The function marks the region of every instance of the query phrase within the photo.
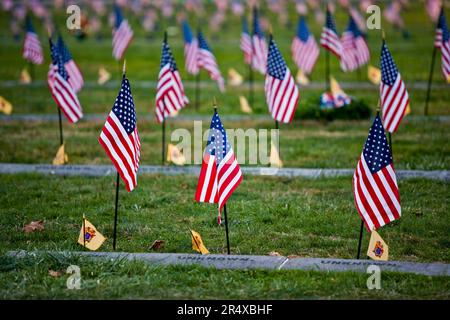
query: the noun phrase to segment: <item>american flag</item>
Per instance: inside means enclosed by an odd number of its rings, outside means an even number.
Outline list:
[[[280,53],[278,48],[273,39],[271,37],[269,44],[269,50],[267,72],[265,82],[265,94],[270,113],[275,120],[287,123],[291,121],[295,113],[299,98],[299,90],[283,58]]]
[[[436,29],[435,42],[434,44],[436,48],[441,48],[442,42],[443,25],[446,25],[446,21],[445,14],[443,8],[442,8],[439,16]]]
[[[157,121],[160,123],[168,116],[181,109],[189,102],[185,94],[184,89],[178,69],[169,46],[165,38],[162,48],[162,54],[157,88],[156,101],[156,112],[155,110]]]
[[[68,81],[71,86],[76,93],[82,88],[84,84],[84,80],[80,70],[75,62],[72,57],[69,50],[65,44],[61,36],[58,36],[58,48],[62,57],[64,64],[64,66],[67,71],[68,75]]]
[[[187,22],[185,20],[183,23],[184,47],[185,67],[187,72],[193,75],[198,74],[199,70],[197,55],[198,53],[198,43],[197,39],[193,36],[190,28]]]
[[[218,222],[221,223],[221,211],[226,202],[241,182],[243,177],[240,167],[235,156],[232,148],[227,138],[226,132],[216,111],[215,111],[211,122],[208,140],[203,159],[195,197],[196,202],[219,203],[219,213]]]
[[[383,120],[383,123],[387,131],[391,132],[396,132],[399,125],[405,113],[405,111],[409,103],[409,96],[403,81],[402,81],[401,76],[387,47],[384,41],[383,42],[381,53],[381,73],[380,96]]]
[[[319,56],[319,49],[315,39],[313,35],[309,31],[304,17],[301,17],[298,23],[297,33],[292,43],[291,49],[294,61],[300,70],[301,70],[306,74],[310,74]]]
[[[243,27],[241,35],[240,46],[243,52],[244,56],[244,60],[246,64],[250,65],[252,60],[252,42],[248,29],[247,19],[243,16]]]
[[[441,67],[443,74],[445,80],[450,84],[450,34],[444,13],[443,8],[442,10],[439,19],[438,27],[441,31],[441,42],[439,47],[441,50]]]
[[[31,62],[31,63],[40,65],[44,61],[42,48],[38,37],[34,30],[30,17],[27,17],[26,22],[26,33],[24,41],[23,50],[23,58]]]
[[[365,224],[366,228],[370,231],[375,230],[395,220],[400,218],[401,212],[400,200],[391,150],[386,138],[380,117],[377,115],[373,123],[360,158],[353,176],[353,189],[355,204],[358,211]]]
[[[113,57],[117,60],[121,60],[125,52],[133,37],[133,32],[130,26],[126,20],[124,20],[122,15],[121,10],[117,5],[114,6],[115,14],[115,27],[113,31],[112,48],[113,46]]]
[[[349,21],[348,27],[344,32],[341,38],[342,48],[342,53],[341,66],[344,71],[353,71],[360,67],[369,62],[370,56],[369,49],[365,40],[355,21],[351,15]]]
[[[262,74],[265,74],[266,70],[267,58],[267,54],[268,50],[265,38],[263,34],[259,23],[258,12],[256,8],[254,8],[253,13],[253,28],[252,43],[253,47],[252,60],[252,65],[253,69],[258,71]]]
[[[327,7],[326,16],[326,23],[322,31],[320,42],[321,46],[335,55],[339,59],[341,59],[342,49],[342,45],[339,38],[336,28],[334,20],[332,14]]]
[[[224,93],[225,89],[224,80],[219,69],[215,58],[204,37],[202,33],[199,31],[197,36],[199,44],[198,57],[197,56],[198,62],[198,67],[203,68],[208,72],[212,80],[217,81],[220,91]]]
[[[99,137],[99,142],[102,146],[113,163],[117,171],[124,182],[128,191],[132,191],[137,186],[137,174],[139,166],[140,152],[141,146],[137,126],[135,108],[129,81],[124,74],[120,91],[111,110]]]
[[[51,53],[52,63],[50,64],[47,81],[52,95],[55,101],[66,117],[71,123],[75,123],[83,117],[83,112],[79,101],[76,94],[68,81],[68,75],[64,65],[63,58],[57,47],[53,45],[51,39],[49,39]]]

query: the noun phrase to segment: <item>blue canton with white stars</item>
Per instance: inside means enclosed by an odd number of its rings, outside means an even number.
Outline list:
[[[267,66],[267,71],[269,75],[278,79],[283,80],[286,74],[287,69],[286,64],[278,49],[278,48],[275,42],[271,38],[269,45],[269,50]]]
[[[389,165],[393,162],[391,151],[387,140],[384,132],[384,128],[381,121],[379,115],[377,115],[370,129],[368,138],[364,146],[363,153],[366,162],[372,174],[376,173],[380,170]]]
[[[309,29],[308,28],[304,17],[301,17],[301,19],[298,24],[297,32],[297,36],[301,41],[306,42],[307,42],[310,35]]]
[[[66,63],[71,60],[72,60],[72,57],[61,36],[59,36],[58,39],[57,45],[61,55],[62,55],[63,62]]]
[[[326,26],[327,28],[332,30],[333,31],[337,34],[337,31],[335,23],[333,19],[333,17],[330,11],[327,8],[326,21]]]
[[[191,43],[193,40],[193,36],[191,32],[190,28],[187,22],[185,20],[182,25],[183,26],[183,30],[184,40],[186,43]]]
[[[264,38],[264,35],[261,29],[259,22],[258,13],[256,9],[254,9],[253,14],[253,35],[257,35],[260,38]]]
[[[205,153],[216,157],[217,161],[216,160],[217,166],[221,162],[229,150],[231,150],[231,146],[227,139],[226,132],[222,124],[217,112],[215,112],[212,119],[210,127],[210,131],[206,148]]]
[[[381,70],[382,82],[385,84],[390,86],[394,84],[396,79],[397,79],[398,72],[397,68],[388,48],[387,47],[385,43],[383,43],[381,53]]]
[[[117,30],[120,26],[123,20],[123,18],[121,10],[119,6],[115,5],[114,4],[115,18],[115,27]]]
[[[206,41],[206,40],[203,35],[202,32],[198,32],[198,40],[199,46],[200,48],[211,52],[211,51]]]
[[[134,103],[128,79],[124,78],[122,82],[121,88],[119,94],[116,99],[112,110],[116,116],[119,120],[122,126],[128,134],[131,134],[134,130],[136,126],[136,115]]]
[[[443,42],[447,42],[449,40],[450,36],[450,34],[446,20],[445,15],[443,10],[441,10],[441,12],[438,23],[438,29],[439,27],[442,31],[442,40]]]
[[[61,76],[63,79],[68,80],[69,77],[65,68],[62,56],[59,51],[59,48],[54,45],[51,40],[49,40],[50,44],[50,48],[52,61],[52,64],[57,66],[57,71]]]
[[[355,38],[362,36],[362,34],[357,25],[355,21],[352,16],[350,16],[349,25],[348,23],[347,31],[351,31]]]
[[[58,50],[56,46],[55,46],[51,40],[52,39],[49,39],[50,51],[51,56],[52,64],[55,65],[57,64],[58,54]]]
[[[33,28],[32,22],[30,16],[27,16],[26,19],[26,31],[31,33],[35,33],[34,26]]]
[[[162,68],[169,63],[170,63],[170,67],[171,71],[176,71],[177,69],[177,67],[171,51],[169,46],[167,42],[163,42],[162,52],[160,68]]]

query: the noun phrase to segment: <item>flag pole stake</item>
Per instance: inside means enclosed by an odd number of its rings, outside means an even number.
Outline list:
[[[60,140],[60,145],[63,145],[64,142],[63,135],[62,119],[61,110],[58,106],[59,123]]]
[[[224,212],[225,222],[226,232],[227,250],[227,254],[230,255],[230,246],[229,235],[228,220],[226,206],[226,204],[225,203],[223,208]]]
[[[198,72],[195,78],[195,109],[197,110],[199,109],[200,99],[200,86],[199,88],[200,80],[200,70],[198,70]]]
[[[85,216],[83,213],[83,241],[84,249],[86,249],[86,238],[85,223]]]
[[[432,58],[430,68],[429,76],[428,80],[426,98],[425,102],[424,115],[427,116],[428,114],[428,109],[431,91],[432,81],[433,81],[433,77],[435,62],[436,53],[437,51],[436,46],[434,46],[432,54]]]
[[[191,228],[190,230],[189,228],[189,231],[193,240],[195,243],[198,249],[200,250],[199,244],[198,244],[197,240],[196,240],[194,235]]]
[[[29,62],[30,74],[31,82],[33,82],[35,77],[35,70],[34,65],[30,60]]]
[[[389,143],[391,154],[392,155],[393,148],[392,145],[392,137],[391,132],[388,132],[388,137]]]
[[[165,135],[166,119],[164,118],[162,122],[162,164],[164,167],[165,163]]]
[[[358,261],[360,258],[361,249],[363,234],[364,224],[363,220],[361,220],[361,224],[360,231],[358,247],[357,256]]]
[[[119,174],[117,171],[116,188],[115,207],[114,227],[113,236],[113,250],[116,250],[117,228],[118,212],[119,188],[119,184],[120,182],[119,178]]]

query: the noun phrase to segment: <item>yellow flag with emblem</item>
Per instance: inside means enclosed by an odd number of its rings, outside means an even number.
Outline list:
[[[183,166],[186,162],[186,160],[184,156],[181,152],[176,146],[172,144],[168,144],[167,161],[170,162],[174,163],[176,165]]]
[[[203,242],[199,233],[193,230],[190,230],[192,239],[192,249],[203,254],[209,254],[209,252],[208,250],[203,243]]]
[[[1,96],[0,97],[0,112],[2,112],[7,115],[10,115],[12,112],[13,108],[11,103]]]
[[[30,84],[32,79],[26,68],[24,68],[21,72],[19,80],[19,83],[24,84]]]
[[[367,253],[367,256],[374,260],[387,261],[389,253],[388,246],[381,237],[374,229],[371,234],[371,236]]]
[[[378,85],[380,84],[381,78],[381,73],[380,69],[373,66],[372,65],[368,65],[368,78],[373,84]]]
[[[64,164],[68,163],[68,156],[65,152],[64,146],[64,142],[59,148],[54,159],[53,160],[53,165],[64,165]]]
[[[271,142],[271,149],[269,161],[271,167],[283,168],[283,163],[281,159],[280,158],[279,152],[277,148],[273,142]]]
[[[234,68],[230,68],[228,71],[228,79],[229,79],[228,83],[232,86],[240,86],[243,82],[243,78]]]
[[[296,76],[296,82],[301,85],[307,86],[310,82],[308,78],[304,73],[303,71],[299,69]]]
[[[244,96],[239,96],[240,106],[242,112],[247,114],[251,114],[253,112],[247,100]]]
[[[83,246],[84,246],[90,250],[96,251],[94,250],[96,250],[103,244],[106,239],[95,227],[92,223],[91,223],[84,217],[83,216],[83,221],[78,240],[78,243]]]

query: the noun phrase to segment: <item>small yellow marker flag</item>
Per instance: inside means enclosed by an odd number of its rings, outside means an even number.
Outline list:
[[[232,86],[240,86],[243,82],[243,77],[233,68],[232,68],[228,70],[228,74],[229,84]]]
[[[7,115],[9,115],[11,114],[13,109],[12,104],[1,96],[0,97],[0,112],[2,112]]]
[[[330,76],[330,80],[331,92],[334,96],[343,95],[341,96],[346,96],[346,94],[342,89],[336,79],[332,76]]]
[[[247,114],[251,114],[252,112],[252,110],[247,100],[244,96],[239,96],[240,106],[242,112]]]
[[[380,84],[381,78],[381,70],[371,65],[368,65],[368,78],[373,84],[378,85]]]
[[[63,143],[59,148],[55,157],[53,160],[53,165],[63,165],[67,163],[68,163],[68,156],[65,152],[64,145]]]
[[[98,84],[101,85],[105,84],[106,82],[110,80],[111,76],[111,75],[104,67],[100,67],[98,73]]]
[[[175,165],[182,166],[186,163],[186,160],[184,156],[181,152],[176,146],[172,144],[168,144],[167,159],[168,162],[171,162],[175,164]]]
[[[411,113],[411,108],[409,102],[407,106],[408,107],[406,107],[404,115],[406,116],[407,115]]]
[[[32,79],[26,68],[24,68],[21,72],[19,80],[19,83],[24,84],[30,84]]]
[[[192,249],[203,254],[209,254],[209,253],[208,249],[204,246],[203,242],[199,233],[193,230],[189,230],[191,231],[192,241]]]
[[[273,142],[271,142],[271,149],[269,161],[271,167],[275,167],[279,168],[283,167],[283,163],[281,159],[280,158],[279,152],[277,148]]]
[[[88,220],[83,217],[83,223],[81,227],[80,234],[78,239],[78,243],[83,246],[84,246],[90,250],[96,251],[103,243],[106,239],[95,227],[93,224],[91,224]]]
[[[389,253],[388,246],[380,236],[374,229],[371,234],[371,236],[367,253],[367,256],[374,260],[388,261],[388,257]]]
[[[298,84],[306,86],[309,85],[310,82],[308,78],[303,72],[303,71],[299,69],[296,76],[296,81]]]

